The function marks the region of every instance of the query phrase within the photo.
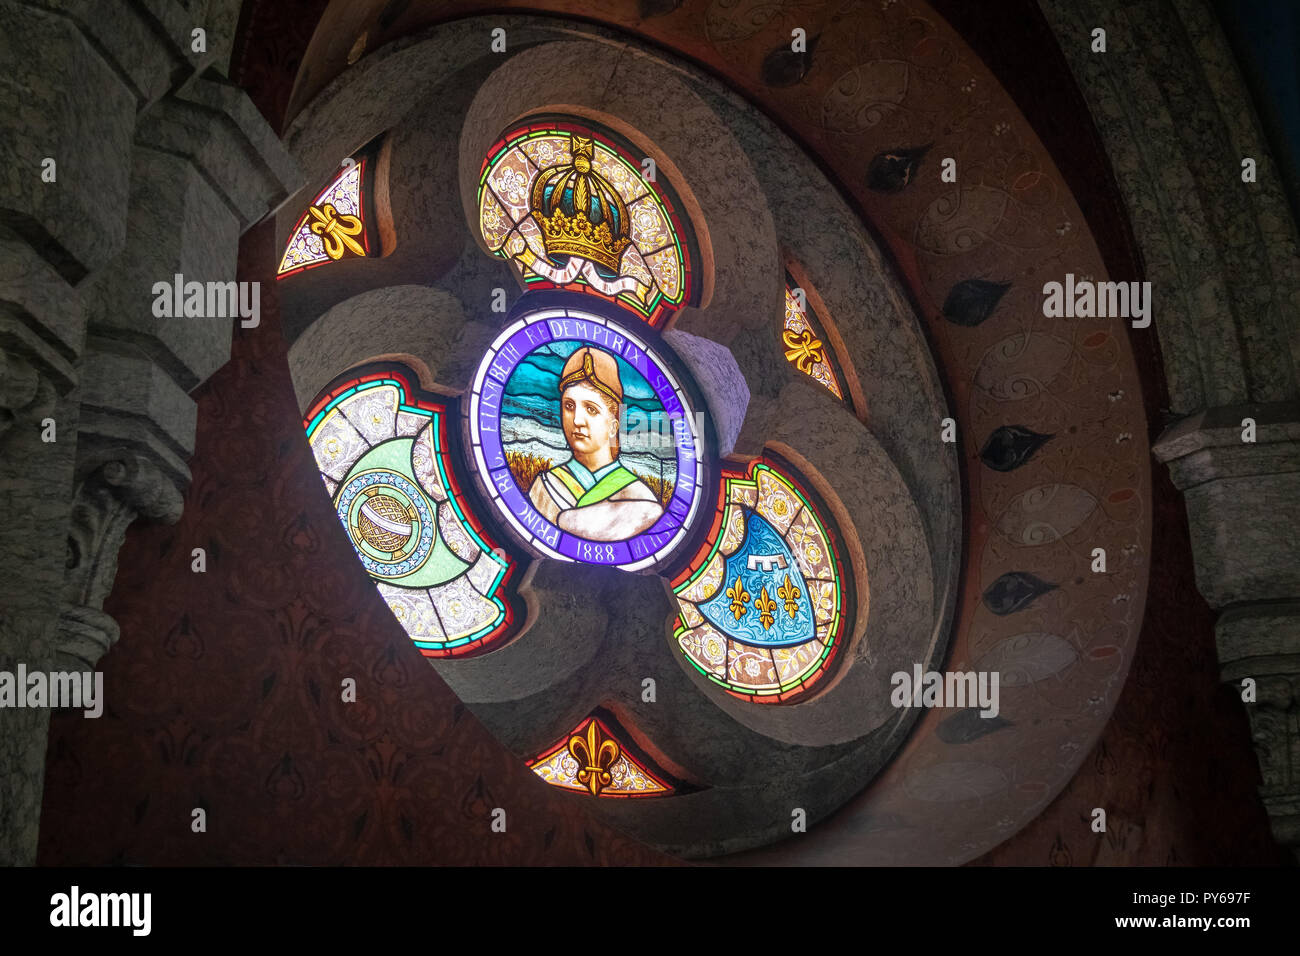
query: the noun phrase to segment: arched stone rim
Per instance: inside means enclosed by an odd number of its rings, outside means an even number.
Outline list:
[[[784,435],[787,458],[802,461],[802,471],[796,467],[796,477],[813,485],[825,502],[836,502],[831,513],[822,516],[839,524],[838,533],[846,548],[845,569],[854,580],[855,619],[846,631],[836,668],[812,694],[780,708],[765,708],[730,699],[735,708],[727,714],[731,720],[743,715],[739,722],[764,739],[807,747],[857,747],[856,740],[864,743],[872,753],[869,759],[853,762],[860,770],[830,787],[843,798],[861,786],[897,743],[901,730],[912,722],[912,714],[898,715],[881,708],[864,724],[861,708],[865,702],[878,704],[887,698],[881,691],[886,679],[884,672],[874,676],[880,686],[875,694],[863,694],[858,684],[874,670],[864,653],[871,645],[861,634],[867,629],[870,603],[867,599],[865,552],[858,530],[845,518],[855,509],[839,504],[840,496],[810,463],[819,457],[812,449],[804,449],[796,434]],[[523,579],[528,612],[525,629],[490,653],[454,662],[438,662],[434,665],[466,700],[495,708],[517,693],[528,693],[524,686],[510,692],[506,686],[513,683],[507,664],[521,655],[531,661],[535,656],[527,645],[536,644],[539,650],[546,634],[563,639],[573,632],[558,616],[554,627],[548,626],[546,589],[537,592],[533,587],[543,564],[534,562]],[[750,257],[737,265],[753,278],[732,285],[769,285],[773,304],[784,302],[784,270],[766,206],[766,191],[749,179],[749,189],[730,199],[744,207],[738,212],[729,208],[720,221],[745,222],[747,228],[757,222],[758,244],[765,254],[757,260]],[[784,373],[778,384],[786,384],[794,407],[805,408],[816,416],[846,417],[853,424],[842,434],[870,442],[870,437],[846,409],[828,400],[816,387],[788,370],[779,352],[772,351],[772,365]],[[761,340],[776,339],[782,308],[764,309],[747,302],[743,308],[753,311],[741,325],[750,324],[761,330]],[[725,316],[716,294],[708,309],[689,309],[692,327],[707,334],[710,330],[708,318]],[[566,671],[575,675],[588,655],[599,653],[600,636],[593,632],[593,640],[585,643],[586,651],[571,653],[578,648],[568,648]],[[935,631],[932,609],[924,601],[913,609],[917,615],[911,632],[931,636]],[[455,321],[441,318],[438,338],[453,339],[478,322],[466,322],[462,315]],[[891,486],[903,501],[910,494],[884,456],[875,445],[878,463],[892,475]],[[755,845],[756,834],[732,834],[720,843],[733,850]],[[692,855],[700,853],[702,846],[663,835],[655,839]],[[653,58],[641,57],[636,63],[641,72],[662,70],[676,82],[677,73],[668,67],[660,67]],[[923,554],[924,533],[914,518],[908,536],[917,546],[913,555]],[[707,687],[701,696],[712,707],[727,710],[728,702],[720,700],[715,688]],[[928,581],[930,570],[928,559],[911,565],[911,577]],[[430,369],[440,389],[457,394],[461,389],[443,379],[438,370]],[[726,126],[709,110],[701,114],[714,133]],[[359,303],[348,300],[330,310],[353,311]],[[382,300],[383,289],[364,293],[373,304]],[[678,649],[668,648],[677,667],[685,666]],[[473,157],[474,187],[482,159],[481,153]],[[470,234],[478,244],[477,215],[471,221]],[[307,347],[299,344],[313,337],[311,328],[295,345],[295,350]],[[756,207],[762,214],[745,216],[744,208]],[[602,123],[617,129],[619,122],[610,122],[607,113]],[[888,607],[888,601],[876,605],[882,614]],[[690,180],[674,180],[689,189]],[[552,113],[556,107],[544,105],[540,108]],[[553,568],[545,568],[548,577],[554,577]],[[462,130],[471,129],[471,122],[467,119]],[[665,329],[665,334],[677,334],[679,330]],[[662,164],[672,175],[670,162]],[[508,127],[516,116],[501,124]],[[810,710],[809,705],[819,701],[820,705]],[[770,418],[770,409],[760,418]],[[569,41],[571,45],[584,46],[576,41]],[[489,254],[479,249],[485,260]],[[490,136],[500,132],[493,127]],[[906,615],[896,615],[900,622]]]
[[[931,206],[946,203],[951,214],[955,197],[958,208],[965,208],[964,199],[975,203],[1001,191],[996,186],[980,185],[936,190],[932,183],[914,183],[911,192],[898,201],[866,193],[852,170],[864,149],[895,147],[934,139],[887,129],[881,120],[898,116],[925,121],[926,111],[902,113],[883,112],[874,120],[882,129],[870,133],[875,143],[864,146],[865,130],[856,129],[839,144],[828,145],[819,153],[852,199],[851,205],[877,229],[902,264],[913,299],[925,312],[938,365],[952,384],[957,404],[953,415],[963,426],[960,432],[965,452],[973,458],[991,425],[987,420],[994,407],[970,387],[980,358],[991,354],[992,346],[1007,342],[1009,329],[1023,335],[1022,326],[1013,316],[1033,314],[1024,308],[1033,297],[1045,263],[1063,262],[1065,255],[1104,276],[1095,247],[1085,229],[1075,229],[1056,253],[1035,263],[1026,244],[1006,246],[999,241],[982,243],[973,257],[969,247],[962,247],[945,261],[935,258],[936,250],[922,247],[943,238],[930,221],[928,231],[917,231],[916,223],[931,199]],[[1032,159],[1039,170],[1036,181],[1045,182],[1056,202],[1049,208],[1043,205],[1025,221],[1062,212],[1077,225],[1084,218],[1068,193],[1062,193],[1053,165],[1020,115],[982,64],[970,57],[963,43],[938,19],[923,21],[923,27],[960,51],[943,69],[916,75],[916,89],[937,96],[943,87],[974,89],[973,76],[979,76],[980,90],[992,90],[991,98],[983,102],[980,120],[996,113],[999,129],[1011,127],[1024,155]],[[996,828],[985,825],[991,816],[1011,812],[1012,826],[1023,825],[1069,778],[1079,764],[1076,759],[1065,765],[1054,762],[1037,792],[1048,795],[1029,808],[1014,794],[1004,790],[986,792],[976,803],[957,805],[942,818],[941,825],[926,830],[926,837],[944,862],[958,861],[976,853],[1009,834],[1001,820]],[[1053,473],[1043,474],[1041,458],[1011,480],[981,472],[977,464],[966,472],[971,481],[965,503],[971,518],[971,537],[966,555],[987,554],[994,523],[1001,520],[1009,500],[1041,486],[1043,477],[1053,478]],[[959,331],[945,324],[941,303],[964,278],[987,276],[990,269],[1017,277],[1016,287],[995,316],[973,332],[967,327]],[[880,852],[889,853],[890,840],[881,838],[877,829],[860,829],[863,819],[889,810],[889,794],[897,791],[898,774],[889,773],[869,789],[869,799],[854,801],[841,817],[855,821],[848,825],[855,835],[851,843],[875,860]],[[1142,525],[1149,527],[1149,508],[1142,508],[1150,493],[1149,484],[1138,471],[1123,476],[1129,487],[1119,489],[1133,505],[1118,510],[1107,504],[1108,517],[1099,511],[1085,533],[1099,532],[1108,539],[1135,522],[1134,534],[1143,539]],[[1119,672],[1108,677],[1101,687],[1093,683],[1097,704],[1087,707],[1085,732],[1076,726],[1067,744],[1077,749],[1081,739],[1094,740],[1114,702],[1116,682],[1128,668],[1128,651],[1133,640],[1132,615],[1141,611],[1141,602],[1129,603],[1127,632],[1117,643]],[[958,601],[960,623],[955,632],[954,655],[983,650],[970,647],[970,630],[979,612],[977,596],[989,582],[979,580],[980,572],[970,561],[964,595],[950,594],[946,600]],[[1123,338],[1108,331],[1100,340],[1094,322],[1080,332],[1092,342],[1106,341],[1114,352],[1110,375],[1127,383],[1129,396],[1139,391],[1133,383],[1131,355]],[[815,110],[791,113],[780,105],[769,102],[768,107],[800,142],[820,142],[808,129],[818,115]],[[942,751],[941,741],[934,737],[937,715],[926,713],[907,753],[917,756],[916,750],[927,744]],[[1140,565],[1128,567],[1122,580],[1108,581],[1106,590],[1123,585],[1126,599],[1139,592],[1147,574]],[[1087,606],[1098,582],[1083,586],[1079,596],[1063,589],[1045,610],[1059,611],[1077,599],[1077,609]],[[1123,425],[1131,428],[1126,437],[1144,435],[1140,409],[1135,413],[1131,402],[1123,406]],[[658,29],[666,20],[656,20],[648,28],[653,38],[676,50],[670,35]],[[748,81],[726,65],[717,70],[735,85],[745,88]],[[983,621],[980,639],[986,643],[992,634],[1013,622],[995,622],[991,632]],[[562,14],[568,11],[569,0],[556,0],[547,6]],[[800,843],[810,849],[825,842],[812,833]],[[696,315],[682,315],[692,332],[697,330]],[[881,19],[882,15],[869,8],[862,13],[865,20]],[[1130,447],[1142,457],[1146,449],[1140,439]],[[970,751],[989,751],[988,737]],[[753,448],[757,433],[737,448]],[[971,143],[983,143],[990,133],[980,132]],[[1022,763],[1014,754],[1004,753],[1000,759]],[[772,282],[771,299],[777,300],[779,283]],[[1079,687],[1095,680],[1079,673]],[[719,333],[730,341],[739,329],[733,326],[729,334]],[[926,810],[914,803],[907,805],[908,812]],[[1050,230],[1053,223],[1038,223],[1035,227]],[[749,355],[740,364],[750,370]],[[881,131],[892,138],[881,141]],[[926,83],[935,89],[921,90]],[[1025,484],[1037,479],[1041,485]],[[830,49],[825,43],[818,50]]]
[[[652,144],[647,144],[635,128],[618,117],[581,107],[570,107],[561,112],[545,110],[529,111],[502,130],[498,143],[521,137],[528,128],[552,125],[585,128],[623,159],[636,164],[636,154],[655,164],[656,176],[650,193],[676,223],[670,223],[675,239],[682,250],[683,271],[689,271],[693,285],[681,303],[662,307],[662,315],[655,310],[648,317],[630,309],[636,320],[645,322],[660,330],[671,328],[676,312],[684,308],[707,308],[712,295],[713,277],[712,245],[698,203],[688,186],[677,189],[672,159]],[[474,242],[485,254],[496,255],[488,250],[478,221],[479,197],[476,197],[470,226]],[[528,284],[518,269],[511,269],[520,289],[526,291],[537,288]],[[671,173],[661,179],[658,173],[661,168]],[[485,154],[484,161],[490,161],[493,157]]]
[[[753,290],[772,286],[769,264],[777,257],[770,216],[753,199],[762,194],[742,150],[729,136],[717,137],[704,144],[690,140],[695,128],[725,129],[709,107],[670,69],[648,56],[624,57],[618,49],[595,39],[565,39],[535,45],[514,55],[490,74],[475,96],[462,127],[459,157],[460,190],[467,228],[485,255],[490,255],[478,229],[478,177],[489,148],[500,135],[533,117],[563,115],[579,123],[585,120],[607,128],[644,150],[683,202],[681,213],[694,232],[701,287],[696,310],[725,316],[747,328],[762,322],[754,316]],[[736,216],[735,210],[752,208],[751,228],[763,253],[757,257],[732,235],[718,234],[709,224]],[[620,83],[594,89],[587,78],[601,72],[620,75]],[[681,312],[670,312],[660,327],[670,329]],[[666,99],[676,103],[672,112],[659,109]],[[717,277],[725,271],[728,281],[720,285]]]

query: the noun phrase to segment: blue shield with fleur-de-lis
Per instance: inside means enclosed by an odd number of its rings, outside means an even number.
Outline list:
[[[741,546],[726,559],[724,580],[712,597],[697,605],[699,611],[716,628],[739,642],[762,647],[782,647],[800,644],[815,638],[815,623],[805,581],[786,541],[769,522],[752,510],[746,509],[744,513],[746,532]]]

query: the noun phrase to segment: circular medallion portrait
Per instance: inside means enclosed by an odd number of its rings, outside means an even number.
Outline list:
[[[641,339],[608,318],[571,308],[553,308],[531,313],[510,326],[495,340],[476,373],[469,409],[471,437],[477,468],[495,505],[533,550],[550,557],[637,570],[661,563],[684,537],[698,509],[701,489],[701,429],[674,374]]]

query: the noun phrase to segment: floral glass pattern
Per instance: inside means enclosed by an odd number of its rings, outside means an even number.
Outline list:
[[[689,663],[732,695],[759,703],[785,702],[824,677],[842,640],[846,619],[841,557],[834,534],[806,493],[771,461],[759,459],[745,472],[724,472],[717,513],[710,534],[691,565],[671,582],[680,607],[674,637]]]
[[[370,243],[363,205],[363,187],[367,160],[363,159],[348,166],[314,199],[292,230],[277,272],[277,279],[344,258],[365,257],[370,253]]]
[[[470,509],[452,467],[448,450],[448,416],[446,407],[416,397],[403,373],[387,371],[360,376],[331,390],[315,404],[304,421],[308,442],[336,511],[361,562],[395,616],[425,657],[461,656],[482,650],[509,632],[516,614],[502,592],[515,570],[514,562],[493,542]]]
[[[785,356],[792,365],[825,387],[837,398],[843,400],[843,394],[831,364],[828,346],[811,319],[811,310],[806,302],[806,298],[796,292],[797,286],[787,277],[785,297],[785,314],[782,335]]]
[[[613,298],[652,325],[659,324],[666,313],[690,301],[693,289],[691,257],[682,223],[669,192],[643,176],[638,160],[601,133],[563,122],[525,126],[509,133],[490,149],[481,171],[478,198],[480,232],[491,252],[515,264],[531,288],[567,287]]]

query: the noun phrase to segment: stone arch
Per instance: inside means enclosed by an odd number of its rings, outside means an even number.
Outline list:
[[[1040,0],[1106,147],[1159,307],[1154,322],[1163,358],[1169,408],[1153,450],[1186,498],[1198,588],[1217,612],[1216,636],[1222,679],[1236,686],[1249,671],[1263,687],[1258,705],[1247,706],[1264,781],[1262,791],[1278,840],[1296,852],[1300,839],[1296,805],[1300,776],[1280,755],[1295,750],[1296,681],[1300,668],[1300,554],[1293,531],[1300,519],[1300,247],[1296,219],[1249,93],[1213,10],[1206,3],[1184,2],[1156,5],[1142,13],[1105,11],[1113,46],[1145,51],[1122,68],[1115,57],[1089,57],[1074,40],[1084,23],[1100,22],[1102,4]],[[1239,163],[1244,156],[1257,160],[1256,182],[1243,183]],[[1243,421],[1256,421],[1256,442],[1243,443]]]

